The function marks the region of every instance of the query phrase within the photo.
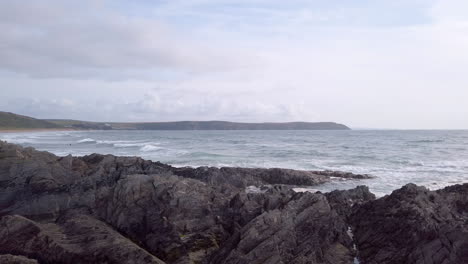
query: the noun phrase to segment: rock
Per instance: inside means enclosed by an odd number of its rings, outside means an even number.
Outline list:
[[[326,170],[324,171],[310,171],[310,172],[318,175],[331,177],[347,179],[369,179],[374,178],[374,176],[366,174],[357,174],[348,172],[336,171]]]
[[[351,263],[354,255],[352,248],[352,242],[346,232],[347,226],[343,220],[330,206],[325,196],[321,194],[303,193],[279,193],[272,203],[269,202],[270,194],[252,194],[242,197],[235,197],[231,206],[245,216],[238,221],[238,228],[229,240],[223,243],[219,251],[211,257],[210,263]],[[240,203],[242,199],[246,203]],[[246,223],[243,227],[241,223]]]
[[[353,207],[355,208],[366,202],[371,201],[376,199],[375,195],[370,192],[368,186],[359,186],[355,188],[350,190],[336,190],[325,194],[332,208],[336,210],[338,214],[339,214],[347,221],[350,214],[352,213]]]
[[[56,218],[59,212],[71,208],[83,206],[91,206],[94,201],[97,190],[114,186],[123,176],[135,174],[147,175],[172,174],[205,182],[211,185],[220,187],[229,192],[235,188],[242,189],[250,185],[280,184],[299,185],[313,185],[329,181],[331,177],[318,175],[312,172],[281,169],[210,168],[176,168],[157,162],[153,162],[134,157],[117,157],[110,155],[101,155],[95,154],[79,158],[69,156],[61,158],[49,153],[36,151],[31,148],[23,148],[16,145],[0,142],[0,187],[2,191],[0,195],[0,216],[6,214],[16,214],[23,215],[35,220],[50,218]]]
[[[19,256],[8,254],[4,255],[0,255],[0,263],[17,264],[38,264],[37,260],[31,259],[23,256]]]
[[[100,192],[97,198],[97,207],[103,210],[96,211],[97,216],[124,233],[133,240],[141,241],[148,250],[170,263],[198,262],[204,257],[217,249],[219,242],[226,233],[222,224],[222,217],[229,199],[232,195],[221,193],[214,187],[201,182],[172,175],[128,175],[118,181],[115,187],[108,191]]]
[[[326,171],[306,171],[287,169],[273,168],[269,169],[257,168],[248,168],[226,167],[219,168],[211,167],[200,167],[198,168],[185,167],[181,168],[174,168],[173,173],[180,176],[196,179],[214,185],[228,185],[240,188],[245,188],[249,186],[273,185],[277,184],[301,186],[311,186],[321,184],[330,181],[330,178],[335,177],[351,179],[359,179],[372,178],[368,175],[360,175],[349,173]]]
[[[0,260],[17,261],[21,263],[188,263],[212,264],[231,263],[352,263],[355,253],[354,242],[357,246],[362,263],[467,263],[467,232],[468,184],[449,187],[439,191],[430,191],[414,185],[408,185],[389,196],[378,199],[363,185],[351,190],[324,193],[295,193],[291,187],[315,185],[328,181],[333,177],[350,178],[369,177],[337,172],[318,172],[281,169],[215,168],[177,168],[135,157],[122,157],[95,154],[82,157],[58,157],[49,153],[0,142]],[[348,234],[350,224],[355,232],[355,241]]]
[[[13,252],[36,259],[43,263],[146,263],[163,264],[164,262],[151,255],[128,239],[124,237],[107,225],[90,216],[74,213],[66,214],[59,218],[57,223],[48,223],[42,224],[17,215],[11,215],[5,216],[0,219],[0,252]]]
[[[350,241],[346,237],[346,225],[322,194],[297,194],[287,186],[274,184],[315,184],[329,180],[329,176],[322,176],[309,172],[281,169],[207,168],[175,168],[161,163],[148,161],[134,157],[119,157],[95,154],[79,158],[70,156],[57,157],[52,154],[1,142],[0,147],[0,210],[1,222],[7,232],[1,233],[0,237],[3,241],[2,253],[12,253],[34,258],[41,262],[67,262],[71,257],[77,263],[113,261],[130,263],[133,259],[139,263],[221,263],[220,258],[228,258],[232,263],[245,260],[252,261],[254,257],[290,260],[299,263],[324,263],[333,256],[342,256],[344,263],[351,257]],[[278,243],[276,255],[261,249],[273,246],[250,235],[257,227],[267,230],[263,238],[273,234]],[[259,186],[270,185],[258,194],[246,193],[245,187],[252,184]],[[249,245],[262,245],[256,250],[245,251]],[[295,251],[299,245],[305,245],[301,251],[284,254],[279,252]],[[325,222],[329,225],[319,234],[320,225]],[[294,230],[293,237],[287,230]],[[235,237],[241,237],[236,243]],[[320,218],[314,217],[319,212]]]
[[[419,187],[413,184],[409,184],[385,197],[363,204],[354,212],[350,218],[359,252],[359,257],[362,263],[423,263],[427,264],[446,263],[468,263],[468,184],[451,186],[438,191],[430,191],[423,187]]]

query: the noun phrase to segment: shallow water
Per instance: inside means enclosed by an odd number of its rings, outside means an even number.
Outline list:
[[[54,153],[58,155],[87,155],[95,152],[105,154],[132,156],[140,156],[146,159],[168,163],[175,166],[214,166],[273,167],[312,170],[337,170],[371,174],[378,178],[367,180],[355,180],[337,181],[312,188],[324,191],[335,189],[346,189],[363,184],[367,185],[379,196],[389,193],[407,183],[412,182],[434,189],[458,183],[468,182],[468,131],[375,131],[360,131],[68,131],[13,133],[0,133],[0,139]]]

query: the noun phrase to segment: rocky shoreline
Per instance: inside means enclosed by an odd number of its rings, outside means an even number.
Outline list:
[[[122,157],[95,154],[82,157],[58,157],[52,154],[0,141],[0,263],[244,263],[353,263],[356,257],[362,263],[468,263],[468,184],[456,185],[435,191],[409,184],[378,200],[364,185],[350,190],[325,193],[293,192],[293,187],[322,184],[334,177],[361,179],[371,176],[337,172],[321,172],[280,169],[215,168],[179,168],[134,157]],[[253,185],[261,191],[248,191]]]

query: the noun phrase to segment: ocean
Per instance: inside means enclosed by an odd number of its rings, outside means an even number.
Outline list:
[[[175,166],[229,166],[270,168],[274,167],[307,170],[335,170],[374,175],[375,179],[361,180],[335,180],[327,184],[311,187],[311,190],[329,191],[336,189],[348,189],[360,185],[368,185],[376,195],[382,196],[410,182],[425,186],[432,190],[455,184],[468,182],[468,131],[438,131],[434,130],[420,131],[380,130],[352,130],[350,131],[62,131],[7,133],[0,133],[0,140],[32,147],[62,156],[70,154],[80,156],[95,153],[128,156],[140,156],[146,159],[163,162]]]

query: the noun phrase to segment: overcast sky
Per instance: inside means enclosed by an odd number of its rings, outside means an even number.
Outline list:
[[[275,121],[335,121],[354,127],[379,128],[399,128],[468,129],[468,0],[287,0],[206,0],[128,1],[0,0],[0,109],[41,118],[67,118],[100,121],[161,121],[184,120]]]

